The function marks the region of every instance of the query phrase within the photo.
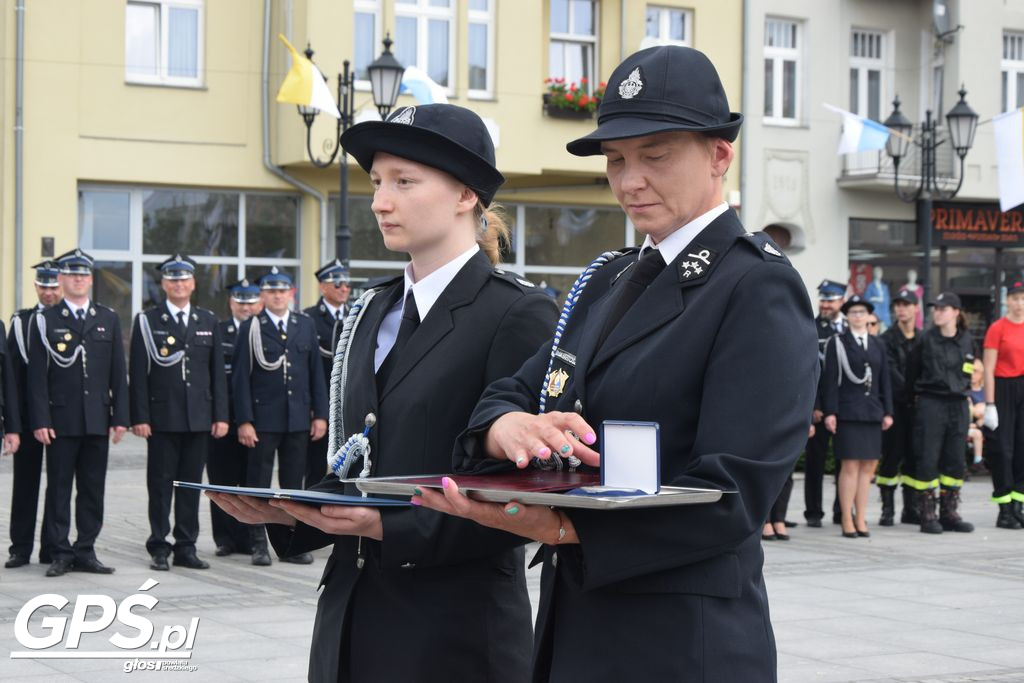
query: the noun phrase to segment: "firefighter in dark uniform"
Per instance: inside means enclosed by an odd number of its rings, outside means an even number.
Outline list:
[[[895,507],[894,497],[896,486],[901,483],[901,476],[914,479],[913,458],[913,434],[914,396],[913,387],[907,385],[906,378],[908,358],[920,339],[916,326],[916,319],[919,302],[916,292],[903,288],[892,300],[896,323],[887,329],[879,338],[885,345],[891,382],[893,409],[893,423],[891,428],[883,433],[882,457],[876,477],[881,496],[882,508],[879,526],[893,526]],[[916,506],[917,498],[914,488],[906,483],[902,483],[903,503],[900,523],[919,524],[920,520]]]
[[[915,490],[919,501],[920,531],[939,535],[942,531],[971,532],[974,526],[963,520],[959,513],[960,494],[966,472],[965,447],[970,418],[968,400],[975,356],[971,336],[967,330],[959,296],[951,292],[941,292],[934,301],[933,326],[922,333],[920,342],[913,350],[908,363],[908,384],[913,386],[916,399],[914,430],[915,460],[913,477],[903,478]],[[939,511],[936,516],[936,490],[938,494]]]
[[[766,683],[776,680],[776,652],[763,576],[762,525],[806,442],[819,375],[813,314],[803,281],[779,248],[763,233],[748,233],[721,195],[742,117],[731,112],[716,70],[704,54],[682,46],[658,46],[632,54],[610,76],[594,133],[569,143],[568,151],[581,156],[604,154],[609,187],[644,239],[643,250],[599,258],[572,288],[554,337],[512,377],[498,380],[487,387],[454,451],[457,470],[486,471],[509,461],[529,468],[531,458],[572,466],[570,455],[588,465],[599,465],[595,429],[607,420],[656,421],[660,426],[660,484],[734,490],[715,503],[617,511],[477,502],[459,494],[457,475],[442,492],[425,489],[411,500],[542,542],[543,567],[535,639],[533,681],[736,681]],[[441,677],[449,661],[440,658],[430,673]]]
[[[22,430],[18,452],[13,464],[13,482],[11,504],[10,539],[10,556],[4,566],[8,569],[29,564],[33,547],[44,450],[43,444],[36,440],[28,426],[28,386],[27,381],[28,343],[35,313],[60,302],[62,296],[56,261],[47,260],[32,266],[35,270],[35,289],[38,301],[36,306],[19,310],[12,318],[7,338],[7,354],[13,367],[9,380],[18,397],[18,413]],[[45,539],[45,516],[40,532],[40,548],[39,561],[47,565],[52,561]]]
[[[804,516],[809,527],[821,527],[824,514],[822,502],[823,496],[823,485],[828,447],[832,436],[830,432],[821,425],[823,414],[821,402],[823,388],[819,386],[812,421],[816,426],[815,434],[806,442],[805,453],[805,477],[804,486],[805,508]],[[818,286],[819,300],[819,314],[815,320],[818,342],[819,368],[824,368],[825,350],[828,340],[833,336],[847,331],[848,325],[840,309],[848,285],[825,278]],[[838,509],[838,492],[833,503],[833,521],[837,523]],[[838,482],[838,468],[835,476]],[[840,467],[837,459],[836,468]]]
[[[337,258],[316,271],[321,297],[317,304],[303,310],[313,320],[316,326],[319,343],[319,354],[323,361],[325,386],[329,396],[330,377],[336,344],[343,326],[344,319],[348,312],[348,299],[351,292],[348,269]],[[326,472],[327,438],[309,442],[304,480],[306,489],[322,480]]]
[[[210,311],[192,305],[190,300],[195,288],[195,260],[177,253],[157,266],[167,301],[137,314],[132,332],[129,367],[132,431],[136,436],[147,439],[147,485],[150,534],[145,545],[152,559],[150,569],[169,570],[168,557],[173,552],[173,565],[196,569],[207,569],[209,564],[197,557],[195,546],[199,531],[199,492],[192,489],[174,489],[174,480],[201,482],[211,438],[221,438],[228,432],[228,403],[220,335],[215,315]],[[173,498],[174,526],[169,525]],[[167,540],[168,533],[173,533],[173,547]]]
[[[239,330],[232,370],[233,396],[239,441],[248,448],[247,486],[266,487],[271,485],[275,452],[278,457],[278,483],[281,488],[302,488],[308,442],[323,439],[326,434],[328,401],[315,324],[308,315],[288,309],[294,298],[294,288],[291,277],[274,267],[259,280],[264,306],[264,311],[244,322]],[[259,566],[271,565],[265,526],[251,525],[252,563]],[[283,559],[307,565],[313,561],[311,553],[300,553]]]
[[[37,313],[29,333],[28,396],[29,425],[36,439],[47,446],[46,462],[47,480],[45,511],[45,535],[53,560],[45,575],[51,577],[60,576],[71,570],[105,574],[115,571],[98,560],[93,546],[102,526],[105,482],[110,440],[118,444],[129,424],[129,402],[125,359],[120,322],[114,310],[89,300],[94,260],[79,248],[57,258],[64,297],[63,302]],[[75,514],[77,537],[73,545],[69,542],[72,487],[76,489]]]
[[[234,417],[231,372],[238,331],[243,323],[258,312],[260,304],[260,292],[258,287],[247,279],[243,279],[228,286],[228,300],[231,317],[218,323],[229,398],[229,430],[226,436],[213,442],[207,461],[207,474],[210,484],[238,486],[244,485],[246,481],[247,448],[238,441],[237,428]],[[216,556],[226,556],[236,552],[247,554],[252,553],[250,533],[248,527],[227,514],[211,501],[210,505],[212,534],[216,545]]]

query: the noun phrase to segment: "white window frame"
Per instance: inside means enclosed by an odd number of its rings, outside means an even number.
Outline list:
[[[456,10],[459,0],[450,0],[448,8],[429,6],[429,0],[416,0],[416,5],[394,3],[394,17],[405,17],[414,18],[417,23],[417,51],[416,64],[423,72],[429,74],[428,66],[429,46],[429,20],[446,20],[449,25],[448,56],[448,83],[445,87],[446,94],[451,98],[455,95],[457,82],[456,65],[457,31]]]
[[[674,45],[691,47],[693,43],[693,10],[685,8],[654,4],[647,4],[645,8],[645,36],[641,43],[641,49],[658,45]],[[684,29],[684,36],[682,40],[676,40],[668,37],[670,25],[670,16],[673,11],[683,14],[685,18]],[[655,10],[659,12],[658,20],[659,24],[658,37],[646,36],[646,11]]]
[[[769,125],[796,126],[800,125],[803,112],[803,63],[804,23],[797,19],[781,17],[766,16],[765,20],[763,41],[764,60],[773,59],[773,71],[772,114],[764,114],[764,123]],[[794,117],[782,116],[783,106],[783,63],[788,60],[794,61],[796,66],[794,89]],[[768,25],[771,21],[795,26],[796,47],[767,46]]]
[[[1001,78],[1005,79],[1005,95],[1001,94],[1004,100],[1000,102],[1000,111],[1011,111],[1017,109],[1016,103],[1022,96],[1017,91],[1016,83],[1018,75],[1024,73],[1024,31],[1008,31],[1003,32],[1003,50],[1001,64]]]
[[[601,4],[598,0],[592,0],[594,24],[594,34],[566,33],[558,33],[551,31],[549,35],[549,56],[551,44],[556,43],[589,44],[591,48],[590,59],[590,76],[585,88],[581,88],[582,91],[591,94],[599,79],[597,70],[599,61],[599,45],[598,36],[600,32],[601,20],[600,12]],[[569,81],[565,74],[555,74],[551,72],[551,67],[549,63],[549,76],[553,78],[560,77],[565,77],[568,85]],[[573,15],[570,3],[569,27],[571,32],[574,27]],[[577,81],[577,86],[581,85]]]
[[[125,66],[125,82],[134,84],[190,88],[204,88],[205,58],[205,0],[129,0],[126,4],[155,6],[159,8],[159,22],[157,54],[157,75],[152,75],[129,72],[127,62]],[[193,77],[170,76],[168,72],[169,50],[169,12],[171,8],[197,9],[197,42],[196,53],[197,75]],[[125,40],[125,55],[127,58],[127,40]],[[125,33],[127,30],[127,16],[125,22]]]
[[[83,184],[78,187],[79,192],[101,193],[106,192],[129,193],[129,249],[87,249],[96,261],[131,263],[132,283],[131,305],[133,315],[142,310],[143,298],[142,285],[146,268],[150,268],[166,259],[171,254],[151,254],[143,252],[143,236],[144,194],[149,191],[196,191],[239,194],[238,217],[238,252],[233,256],[213,256],[189,255],[199,264],[219,264],[234,267],[238,278],[245,276],[248,267],[248,277],[252,277],[256,271],[275,265],[295,268],[297,289],[302,287],[302,222],[301,197],[298,202],[296,233],[296,254],[295,258],[251,257],[246,255],[246,200],[249,195],[298,196],[293,193],[265,192],[226,188],[202,187],[176,187],[129,185],[101,185]],[[80,236],[82,217],[78,215],[77,232]]]
[[[382,25],[383,21],[382,14],[381,0],[353,0],[353,32],[355,29],[355,14],[372,14],[374,17],[374,29],[373,44],[374,48],[371,52],[374,61],[377,57],[378,53],[378,47],[382,46],[383,36],[383,30]],[[371,85],[369,79],[355,79],[354,84],[356,91],[371,91]]]
[[[467,97],[471,99],[494,99],[495,89],[494,85],[495,77],[495,20],[497,0],[488,0],[488,7],[486,11],[476,10],[469,8],[467,12],[468,25],[478,24],[486,26],[487,53],[486,58],[486,88],[482,90],[467,88]],[[470,33],[467,26],[467,70],[469,58],[468,42],[470,38]],[[470,80],[467,72],[467,87]]]
[[[889,36],[886,32],[875,29],[853,27],[850,34],[850,44],[849,71],[858,71],[858,90],[856,108],[853,102],[848,103],[851,107],[850,111],[861,116],[868,117],[869,91],[868,71],[877,71],[879,75],[879,122],[883,121],[887,115],[886,109],[888,98],[888,56],[890,52],[888,48]],[[854,54],[855,37],[858,35],[878,40],[878,57]]]

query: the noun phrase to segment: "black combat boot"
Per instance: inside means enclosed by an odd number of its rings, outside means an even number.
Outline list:
[[[1010,509],[1011,513],[1018,523],[1024,528],[1024,504],[1020,501],[1015,500],[1010,502]]]
[[[924,533],[937,534],[942,534],[943,528],[936,517],[936,498],[934,489],[928,489],[928,490],[916,492],[919,500],[920,524],[920,531]]]
[[[940,497],[940,524],[943,530],[947,531],[964,532],[972,532],[974,528],[973,524],[964,521],[958,513],[960,489],[942,487]]]
[[[919,508],[920,502],[920,496],[916,490],[908,486],[904,485],[902,488],[903,500],[903,506],[901,516],[901,523],[918,525],[916,524],[920,524],[920,512]]]
[[[881,496],[882,508],[881,516],[879,522],[880,526],[894,526],[894,500],[895,486],[887,485],[879,486]]]
[[[996,524],[998,528],[1017,530],[1024,528],[1013,514],[1012,507],[1014,503],[1000,503]]]

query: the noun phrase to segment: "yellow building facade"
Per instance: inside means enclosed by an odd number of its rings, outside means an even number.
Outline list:
[[[569,156],[563,145],[594,128],[594,118],[559,118],[544,109],[545,78],[588,79],[587,90],[606,78],[623,56],[652,43],[674,41],[703,50],[718,67],[733,109],[741,109],[742,2],[733,0],[139,0],[1,0],[0,25],[4,57],[0,80],[0,306],[5,318],[17,308],[34,303],[31,264],[79,245],[97,258],[96,299],[115,307],[124,318],[161,297],[154,266],[171,253],[188,253],[199,262],[197,302],[225,314],[225,285],[244,276],[255,277],[275,264],[296,276],[302,306],[317,299],[313,271],[334,254],[339,165],[321,169],[309,162],[304,125],[294,106],[275,103],[274,96],[290,63],[278,32],[300,48],[310,44],[333,92],[343,60],[351,59],[358,75],[380,52],[384,34],[392,36],[394,54],[405,66],[418,66],[444,88],[450,102],[476,110],[488,123],[497,146],[498,167],[509,180],[497,196],[514,228],[514,242],[504,256],[508,267],[563,294],[577,272],[601,251],[634,242],[635,235],[604,182],[602,159]],[[370,208],[370,189],[365,173],[349,159],[353,274],[356,279],[398,272],[405,258],[384,251]],[[321,114],[311,128],[310,148],[324,158],[335,137],[334,119]],[[369,88],[357,82],[356,120],[377,115]],[[738,162],[728,177],[729,197],[738,198]],[[417,103],[404,93],[397,105]]]

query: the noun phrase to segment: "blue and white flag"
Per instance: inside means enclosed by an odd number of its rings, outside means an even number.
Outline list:
[[[410,94],[421,104],[448,103],[445,88],[434,81],[423,71],[416,66],[405,67],[400,92]]]
[[[841,155],[859,152],[884,149],[890,134],[889,129],[882,124],[829,104],[823,103],[824,108],[842,115],[842,132],[837,153]]]

